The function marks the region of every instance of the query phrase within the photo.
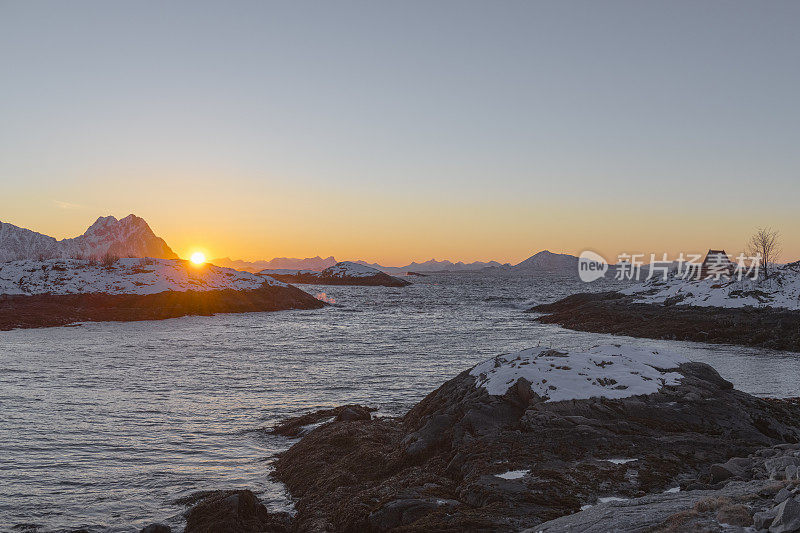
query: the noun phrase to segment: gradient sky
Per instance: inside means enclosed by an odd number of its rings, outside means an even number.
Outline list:
[[[0,219],[61,238],[78,235],[99,215],[140,215],[183,256],[198,248],[210,255],[250,259],[321,254],[393,264],[430,259],[519,261],[541,249],[574,253],[589,248],[613,258],[620,252],[687,252],[719,247],[739,251],[754,226],[771,225],[783,231],[784,260],[800,259],[800,2],[673,1],[433,2],[8,2],[0,0]]]

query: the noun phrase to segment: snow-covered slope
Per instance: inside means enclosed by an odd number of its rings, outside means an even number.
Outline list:
[[[636,296],[636,302],[661,304],[666,303],[704,307],[716,307],[739,308],[748,306],[786,308],[792,310],[800,310],[800,262],[782,265],[771,268],[769,280],[754,280],[747,278],[740,280],[723,279],[686,280],[670,275],[666,281],[659,275],[645,282],[621,291],[623,294]]]
[[[672,370],[689,361],[677,353],[627,346],[605,345],[593,347],[586,352],[561,352],[546,348],[537,347],[495,357],[475,366],[469,373],[476,378],[476,387],[483,387],[490,395],[503,395],[520,378],[524,378],[531,383],[531,390],[549,401],[556,401],[596,397],[620,398],[657,392],[664,385],[677,385],[683,375]]]
[[[263,285],[286,286],[271,278],[211,265],[196,266],[184,260],[124,258],[107,267],[95,261],[70,259],[37,261],[29,260],[0,263],[0,294],[64,294],[87,293],[126,294],[153,294],[166,291],[203,291],[223,289],[246,290],[256,289]]]
[[[101,257],[107,253],[121,257],[150,257],[170,259],[178,258],[164,240],[155,235],[144,219],[131,215],[119,220],[112,216],[98,218],[87,230],[84,234],[77,237],[58,241],[52,237],[10,224],[0,222],[0,262],[17,260],[60,259],[83,257]]]

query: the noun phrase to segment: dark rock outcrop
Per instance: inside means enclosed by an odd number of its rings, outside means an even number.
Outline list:
[[[0,331],[9,329],[61,326],[77,322],[92,321],[123,321],[158,320],[189,315],[212,315],[218,313],[235,313],[297,309],[321,309],[325,304],[296,287],[263,285],[260,289],[249,290],[170,291],[147,295],[127,294],[114,295],[98,293],[57,295],[49,294],[25,295],[0,295]]]
[[[528,311],[546,314],[536,319],[541,322],[558,324],[568,329],[647,338],[682,340],[761,347],[780,350],[800,351],[800,312],[776,308],[726,308],[634,303],[634,298],[613,292],[576,294],[553,303],[535,306]]]
[[[270,513],[252,492],[248,490],[227,490],[219,491],[202,492],[179,501],[179,503],[194,504],[185,514],[186,520],[185,533],[284,533],[292,530],[293,521],[289,513]]]
[[[598,398],[546,402],[523,383],[512,383],[504,396],[493,396],[475,385],[475,378],[466,372],[440,386],[401,418],[377,418],[326,424],[314,429],[277,459],[274,476],[285,483],[296,500],[298,530],[303,531],[327,530],[332,531],[515,531],[580,511],[581,506],[608,495],[635,499],[679,485],[698,484],[697,490],[714,490],[709,469],[713,464],[727,465],[731,457],[743,457],[759,448],[783,442],[797,442],[800,437],[800,408],[795,402],[760,399],[736,390],[707,364],[685,363],[677,370],[684,376],[678,385],[664,386],[654,394],[617,399]],[[734,478],[754,471],[744,463],[729,463]],[[742,516],[741,509],[726,509],[725,513]]]

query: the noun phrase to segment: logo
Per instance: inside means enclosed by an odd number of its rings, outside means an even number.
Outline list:
[[[581,253],[579,257],[578,268],[579,277],[584,282],[589,283],[604,277],[609,267],[607,261],[600,255],[592,251],[586,250]]]

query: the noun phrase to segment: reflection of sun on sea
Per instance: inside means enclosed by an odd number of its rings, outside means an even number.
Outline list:
[[[191,255],[190,260],[191,262],[196,265],[201,265],[205,263],[206,259],[205,255],[201,252],[195,252]]]

